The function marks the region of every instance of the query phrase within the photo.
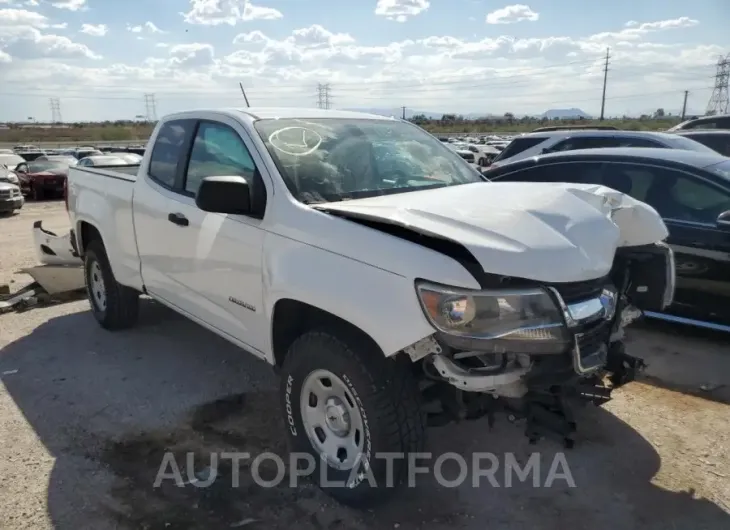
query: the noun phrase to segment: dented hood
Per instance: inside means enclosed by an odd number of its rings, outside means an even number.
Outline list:
[[[345,217],[366,219],[405,227],[418,232],[458,242],[471,252],[486,272],[547,282],[571,282],[592,279],[605,275],[611,270],[616,247],[648,244],[664,240],[669,235],[662,219],[652,207],[615,190],[600,185],[551,183],[495,183],[486,182],[317,205],[318,209]]]

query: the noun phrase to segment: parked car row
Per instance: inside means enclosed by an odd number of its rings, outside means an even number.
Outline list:
[[[3,202],[0,206],[0,211],[12,211],[23,206],[25,196],[34,200],[61,196],[66,183],[69,168],[76,165],[87,166],[117,166],[139,164],[144,152],[144,146],[117,147],[103,146],[97,148],[93,146],[81,146],[73,148],[55,149],[41,149],[33,145],[21,145],[11,149],[0,150],[0,166],[3,170],[0,174],[0,183],[5,188],[12,186],[18,187],[21,200],[16,200],[17,193],[0,193],[0,198]],[[7,200],[2,198],[8,194]]]

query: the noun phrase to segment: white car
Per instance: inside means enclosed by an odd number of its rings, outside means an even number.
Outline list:
[[[357,506],[392,496],[387,477],[402,481],[409,459],[384,460],[383,455],[412,454],[423,448],[425,427],[446,421],[490,415],[503,400],[527,418],[526,433],[532,440],[550,432],[572,443],[571,399],[606,401],[612,388],[631,380],[642,362],[623,351],[623,327],[640,309],[657,310],[672,301],[674,264],[672,252],[662,242],[668,230],[653,208],[607,187],[588,185],[487,182],[457,154],[417,126],[397,119],[354,112],[288,108],[249,108],[183,112],[159,120],[139,168],[70,168],[68,204],[76,248],[83,259],[91,311],[101,327],[114,331],[132,326],[138,317],[138,295],[143,292],[280,370],[280,402],[292,450],[312,456],[313,479],[340,501]]]
[[[501,152],[494,160],[493,164],[503,164],[547,153],[583,149],[611,147],[645,147],[679,149],[708,152],[712,150],[698,142],[673,134],[645,131],[601,130],[575,129],[527,133],[514,138]]]
[[[0,181],[0,214],[4,214],[11,213],[22,208],[24,204],[24,199],[18,185]]]

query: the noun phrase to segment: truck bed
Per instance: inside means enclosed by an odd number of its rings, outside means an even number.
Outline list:
[[[140,166],[139,164],[130,164],[121,166],[117,165],[107,166],[83,167],[72,167],[73,171],[78,171],[95,175],[126,180],[133,182],[136,181],[136,177]]]
[[[133,199],[137,172],[140,165],[124,165],[126,166],[70,167],[68,178],[68,200],[72,226],[81,234],[81,229],[76,223],[90,221],[102,235],[115,277],[125,285],[140,289],[142,285],[134,231],[133,210]]]

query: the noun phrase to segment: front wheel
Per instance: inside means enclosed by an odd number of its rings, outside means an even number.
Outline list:
[[[281,390],[291,447],[301,468],[306,459],[300,459],[300,455],[310,456],[309,461],[316,467],[307,475],[326,492],[342,503],[362,507],[373,504],[402,482],[407,471],[408,455],[422,450],[425,439],[425,418],[420,405],[420,395],[407,359],[386,359],[375,347],[369,348],[363,339],[347,332],[323,330],[309,332],[297,339],[289,349],[282,369]]]

